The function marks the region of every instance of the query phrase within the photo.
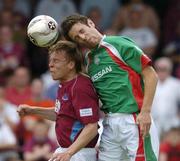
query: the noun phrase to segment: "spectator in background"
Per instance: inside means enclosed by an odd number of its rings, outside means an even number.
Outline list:
[[[14,79],[13,81],[14,77],[14,69],[6,69],[8,70],[4,70],[4,71],[0,73],[0,77],[3,79],[0,79],[0,85],[3,85],[7,87],[5,88],[8,88],[14,86]]]
[[[36,78],[36,79],[33,80],[31,84],[31,98],[24,102],[24,103],[32,106],[45,107],[43,108],[50,107],[54,107],[54,102],[52,100],[46,99],[45,98],[43,94],[44,90],[43,85],[43,83],[41,79]],[[24,118],[23,116],[22,123],[23,125],[21,126],[24,126],[23,139],[25,141],[31,137],[32,137],[32,133],[34,124],[38,118],[37,116],[25,116]]]
[[[16,69],[14,73],[13,80],[15,82],[11,82],[14,84],[13,86],[6,89],[6,96],[7,100],[8,100],[12,103],[16,105],[18,105],[25,102],[27,100],[31,98],[31,91],[29,83],[30,81],[30,72],[28,68],[24,67],[20,67],[16,68]]]
[[[0,19],[1,17],[0,25],[8,25],[12,27],[13,27],[15,23],[14,20],[14,16],[12,11],[10,10],[4,9],[0,11]]]
[[[6,100],[5,95],[5,88],[2,86],[0,86],[0,103],[1,113],[1,117],[0,119],[6,122],[7,124],[8,122],[8,124],[11,129],[11,130],[15,131],[18,124],[20,120],[20,119],[16,111],[17,109],[17,107]]]
[[[31,14],[30,10],[31,11],[30,1],[32,0],[15,0],[14,9],[16,11],[20,12],[21,13],[28,18],[28,17],[32,16],[29,14]]]
[[[87,12],[87,17],[88,17],[95,23],[96,27],[100,32],[101,30],[101,26],[102,16],[101,9],[98,7],[93,7],[88,9],[90,10]]]
[[[175,38],[166,45],[164,49],[164,55],[169,56],[173,63],[173,75],[180,79],[180,21],[179,21],[176,27],[176,31],[175,29],[176,34]]]
[[[133,39],[137,44],[148,56],[152,58],[155,53],[156,48],[157,44],[157,38],[150,28],[147,27],[143,25],[142,21],[143,13],[144,15],[142,8],[139,6],[133,6],[129,12],[128,17],[129,21],[130,21],[128,26],[124,26],[126,27],[118,34],[120,35],[127,36]]]
[[[30,9],[29,0],[23,1],[25,0],[1,0],[0,3],[0,10],[4,9],[2,8],[7,9],[13,11],[15,13],[21,14],[22,15],[28,17],[30,16]]]
[[[163,57],[158,59],[155,62],[155,68],[157,73],[159,77],[159,81],[158,82],[154,99],[152,107],[152,115],[157,126],[159,131],[159,133],[160,137],[163,133],[163,132],[167,131],[173,127],[175,127],[180,126],[180,119],[178,113],[178,106],[180,102],[180,80],[177,79],[171,76],[172,68],[172,63],[170,59],[165,57]]]
[[[180,18],[180,1],[178,0],[171,0],[170,2],[169,0],[169,5],[167,9],[166,10],[165,15],[166,13],[163,23],[163,27],[164,29],[162,34],[163,36],[163,44],[166,45],[175,39],[176,35],[176,28],[178,25]]]
[[[43,14],[48,15],[52,17],[59,23],[61,23],[62,20],[67,16],[72,14],[76,12],[76,9],[74,3],[70,0],[41,0],[37,5],[37,7],[35,11],[35,15],[38,16],[36,15],[41,15]]]
[[[100,30],[102,31],[108,28],[111,24],[112,19],[116,12],[119,7],[119,3],[118,0],[105,0],[107,1],[101,0],[83,0],[81,3],[80,9],[80,13],[84,15],[88,15],[89,11],[93,8],[96,7],[94,8],[99,8],[101,12],[102,18],[100,25]]]
[[[43,120],[37,120],[37,121],[34,126],[33,131],[33,135],[31,139],[29,139],[24,146],[24,159],[27,161],[46,161],[50,159],[50,158],[57,146],[55,143],[48,138],[48,133],[49,127],[47,123]]]
[[[17,125],[19,121],[19,117],[16,111],[16,107],[8,102],[5,98],[4,87],[1,86],[0,89],[0,161],[4,161],[9,158],[17,158],[18,156],[17,151],[16,153],[17,143],[14,131],[16,130]]]
[[[7,21],[11,23],[13,28],[16,32],[16,36],[15,38],[22,43],[24,43],[24,42],[26,35],[26,25],[28,21],[27,22],[28,17],[26,17],[22,11],[23,10],[18,10],[16,9],[17,5],[16,5],[19,0],[3,0],[2,2],[2,6],[1,10],[2,14],[5,10],[5,13],[10,12],[7,14],[12,14],[11,17],[13,18],[8,20],[6,18],[5,22],[7,22]],[[22,5],[26,3],[22,3],[21,7],[22,6],[23,6],[25,5]],[[22,8],[24,9],[28,11],[28,9]],[[26,0],[25,2],[27,2]],[[11,15],[9,15],[7,15],[9,16]],[[13,22],[10,22],[11,21]]]
[[[25,50],[24,46],[21,45],[23,44],[17,43],[13,40],[13,30],[10,26],[6,25],[1,25],[3,26],[0,26],[0,61],[0,70],[1,72],[7,69],[14,69],[18,66],[27,64],[27,58],[26,60]]]
[[[54,102],[51,100],[46,99],[44,96],[44,85],[42,80],[38,78],[36,78],[32,80],[31,87],[31,94],[32,94],[30,99],[25,102],[27,104],[33,106],[38,106],[42,107],[40,106],[47,107],[54,107]]]
[[[112,25],[112,30],[114,30],[118,32],[122,30],[125,27],[130,25],[131,21],[129,18],[129,14],[132,9],[132,8],[137,7],[135,8],[140,8],[142,11],[141,21],[141,25],[150,29],[151,29],[154,34],[158,37],[160,33],[159,32],[159,19],[157,15],[152,7],[146,4],[141,0],[130,0],[130,2],[126,5],[122,7],[119,8],[119,10],[116,15]]]
[[[159,161],[179,161],[180,159],[180,128],[174,128],[170,129],[167,133],[165,133],[164,139],[162,141],[160,148],[160,154]]]
[[[9,126],[0,120],[0,161],[4,161],[9,158],[18,158],[18,155],[16,151],[17,145],[15,134],[13,133]]]
[[[11,79],[11,84],[10,86],[6,88],[6,99],[10,102],[15,105],[19,105],[20,104],[31,98],[31,91],[29,81],[30,83],[30,73],[28,68],[24,67],[17,67],[15,70],[13,75]],[[24,141],[22,138],[23,138],[23,124],[21,120],[20,123],[19,122],[17,130],[16,132],[19,146],[20,145],[22,145]]]

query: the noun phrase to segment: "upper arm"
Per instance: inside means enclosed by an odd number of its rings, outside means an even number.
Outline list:
[[[94,122],[96,123],[89,123],[85,125],[83,129],[89,131],[93,133],[94,132],[98,132],[98,122]]]
[[[98,122],[93,122],[95,123],[89,123],[84,126],[92,129],[97,129],[98,125]]]
[[[77,118],[84,124],[93,123],[97,122],[99,119],[99,110],[98,97],[95,91],[91,82],[89,81],[81,85],[74,88],[73,94],[73,98],[72,101]]]
[[[153,67],[151,66],[147,66],[142,70],[142,74],[143,78],[150,79],[152,78],[150,77],[154,77],[155,80],[157,80],[157,78],[158,78],[156,73]]]
[[[145,66],[147,67],[143,68],[142,73],[142,75],[147,75],[151,73],[156,73],[153,67],[151,66]]]

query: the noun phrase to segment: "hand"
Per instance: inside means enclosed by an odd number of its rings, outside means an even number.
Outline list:
[[[20,104],[17,110],[17,111],[21,117],[27,115],[32,114],[32,107],[28,105],[24,104],[21,105]]]
[[[140,134],[144,137],[148,135],[150,129],[151,123],[151,119],[150,112],[147,112],[141,111],[137,117],[136,122],[140,127]]]
[[[52,157],[51,157],[49,161],[70,161],[70,160],[72,156],[69,154],[71,153],[65,152],[61,153],[54,153]]]

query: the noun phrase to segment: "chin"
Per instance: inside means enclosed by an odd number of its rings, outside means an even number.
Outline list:
[[[60,80],[58,78],[54,77],[51,78],[54,80]]]

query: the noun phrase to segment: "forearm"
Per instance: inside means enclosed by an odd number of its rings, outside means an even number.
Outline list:
[[[96,123],[92,123],[87,125],[86,125],[76,140],[68,149],[67,152],[71,155],[73,155],[81,149],[85,147],[97,134],[98,132],[98,124]]]
[[[39,116],[39,117],[53,121],[57,120],[56,119],[56,114],[53,107],[51,108],[38,107],[34,106],[31,111],[31,114],[34,115]]]
[[[158,79],[156,73],[152,67],[146,67],[143,71],[142,73],[144,82],[144,96],[143,103],[141,111],[150,112],[151,110],[151,108],[155,92]]]

